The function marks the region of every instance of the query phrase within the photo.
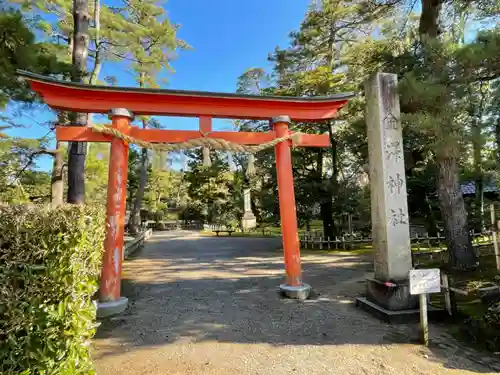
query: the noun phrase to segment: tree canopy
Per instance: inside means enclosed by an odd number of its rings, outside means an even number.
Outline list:
[[[497,193],[485,194],[485,186],[497,186],[500,155],[500,30],[498,26],[499,5],[497,0],[448,2],[443,0],[423,0],[411,3],[397,0],[323,0],[312,2],[298,29],[290,32],[288,45],[269,51],[270,68],[253,66],[242,72],[236,84],[237,92],[256,95],[323,96],[349,91],[358,93],[335,119],[318,123],[294,123],[292,127],[306,133],[329,134],[332,147],[321,149],[293,149],[293,161],[298,218],[301,225],[309,229],[319,220],[325,236],[333,237],[352,232],[370,233],[370,193],[366,136],[364,81],[377,70],[398,74],[404,136],[404,151],[411,225],[423,227],[430,234],[444,233],[448,240],[452,265],[457,268],[472,269],[477,262],[468,231],[485,229],[485,203]],[[0,104],[40,105],[36,98],[15,76],[16,69],[25,69],[64,79],[79,79],[90,84],[119,84],[117,76],[102,77],[102,67],[109,62],[120,63],[120,69],[131,71],[139,87],[162,87],[174,70],[171,64],[181,50],[192,49],[178,34],[179,26],[169,20],[165,2],[153,0],[116,2],[55,0],[45,1],[10,0],[0,6],[0,51]],[[201,150],[166,155],[131,147],[129,160],[128,203],[133,225],[138,225],[145,210],[164,218],[174,211],[182,219],[237,225],[242,215],[242,191],[249,187],[252,192],[252,207],[260,225],[279,224],[274,152],[268,149],[256,155],[254,175],[245,175],[245,168],[254,162],[247,155]],[[0,182],[1,200],[11,202],[53,198],[56,184],[67,178],[74,167],[65,144],[57,145],[58,153],[48,139],[8,138],[8,126],[18,126],[16,116],[8,114],[0,125]],[[96,144],[79,149],[86,152],[83,180],[86,184],[85,201],[105,204],[109,146]],[[268,121],[233,121],[235,130],[270,131]],[[134,124],[146,128],[163,128],[162,119],[141,116]],[[54,173],[39,168],[37,162],[42,155],[54,156]],[[68,123],[72,117],[60,112],[53,115],[58,123]],[[462,194],[463,183],[473,183],[476,188],[472,195]],[[75,34],[86,40],[84,44],[75,44]],[[101,120],[85,117],[83,125]],[[74,15],[76,4],[84,11]]]

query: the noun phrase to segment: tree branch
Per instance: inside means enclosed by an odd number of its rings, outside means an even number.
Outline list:
[[[27,156],[27,161],[23,167],[17,172],[15,178],[14,176],[13,182],[7,185],[7,187],[9,187],[13,186],[23,173],[32,165],[34,160],[37,156],[44,155],[49,155],[53,157],[57,154],[57,153],[62,151],[62,149],[52,150],[43,149],[39,149],[34,151]]]

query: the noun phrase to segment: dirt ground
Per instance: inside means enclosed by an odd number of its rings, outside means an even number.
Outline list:
[[[313,299],[302,302],[280,298],[276,289],[284,277],[280,238],[203,237],[191,232],[164,232],[155,234],[142,251],[125,263],[123,294],[129,298],[129,309],[122,315],[103,322],[94,341],[94,358],[98,374],[181,374],[185,375],[198,374],[313,374],[454,374],[495,373],[492,368],[479,364],[464,353],[464,349],[439,327],[431,326],[431,338],[435,342],[428,349],[416,344],[417,328],[411,325],[393,326],[381,322],[353,306],[354,297],[363,291],[364,279],[372,268],[370,259],[362,256],[321,254],[310,252],[303,253],[304,280],[313,286],[316,294]]]

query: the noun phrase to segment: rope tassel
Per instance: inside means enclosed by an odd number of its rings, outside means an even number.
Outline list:
[[[202,147],[203,162],[203,166],[205,167],[209,167],[212,165],[210,155],[210,149],[207,147]]]

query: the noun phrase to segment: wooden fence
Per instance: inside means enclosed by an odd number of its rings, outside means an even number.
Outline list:
[[[362,237],[354,235],[346,235],[339,237],[332,238],[323,236],[321,232],[317,232],[309,232],[299,235],[300,242],[303,248],[320,249],[342,249],[349,250],[362,248],[372,245],[372,237]],[[411,238],[412,248],[417,251],[433,251],[446,249],[446,237],[439,235],[435,237],[427,236],[417,236]],[[471,233],[473,246],[493,245],[493,238],[491,230],[479,233]]]
[[[361,237],[353,235],[347,235],[333,238],[325,237],[319,232],[308,232],[299,236],[302,249],[327,249],[346,250],[369,249],[372,245],[372,238],[368,237]],[[425,260],[440,260],[444,262],[448,256],[446,237],[439,235],[434,237],[428,236],[415,236],[411,238],[412,255],[414,266]],[[479,233],[471,233],[473,245],[479,255],[484,255],[493,253],[494,236],[492,230]]]
[[[333,238],[325,237],[321,231],[314,231],[312,232],[307,232],[299,236],[301,247],[305,249],[332,249],[351,250],[356,249],[371,248],[372,244],[372,238],[353,235],[347,235]],[[418,266],[420,262],[431,260],[439,260],[443,263],[448,257],[446,238],[439,234],[435,237],[425,236],[417,236],[411,237],[412,256],[413,266]],[[498,239],[498,234],[500,231],[500,221],[496,220],[494,205],[490,204],[490,220],[491,230],[480,232],[471,232],[472,243],[478,256],[494,254],[495,256],[497,269],[500,270],[500,253]]]

